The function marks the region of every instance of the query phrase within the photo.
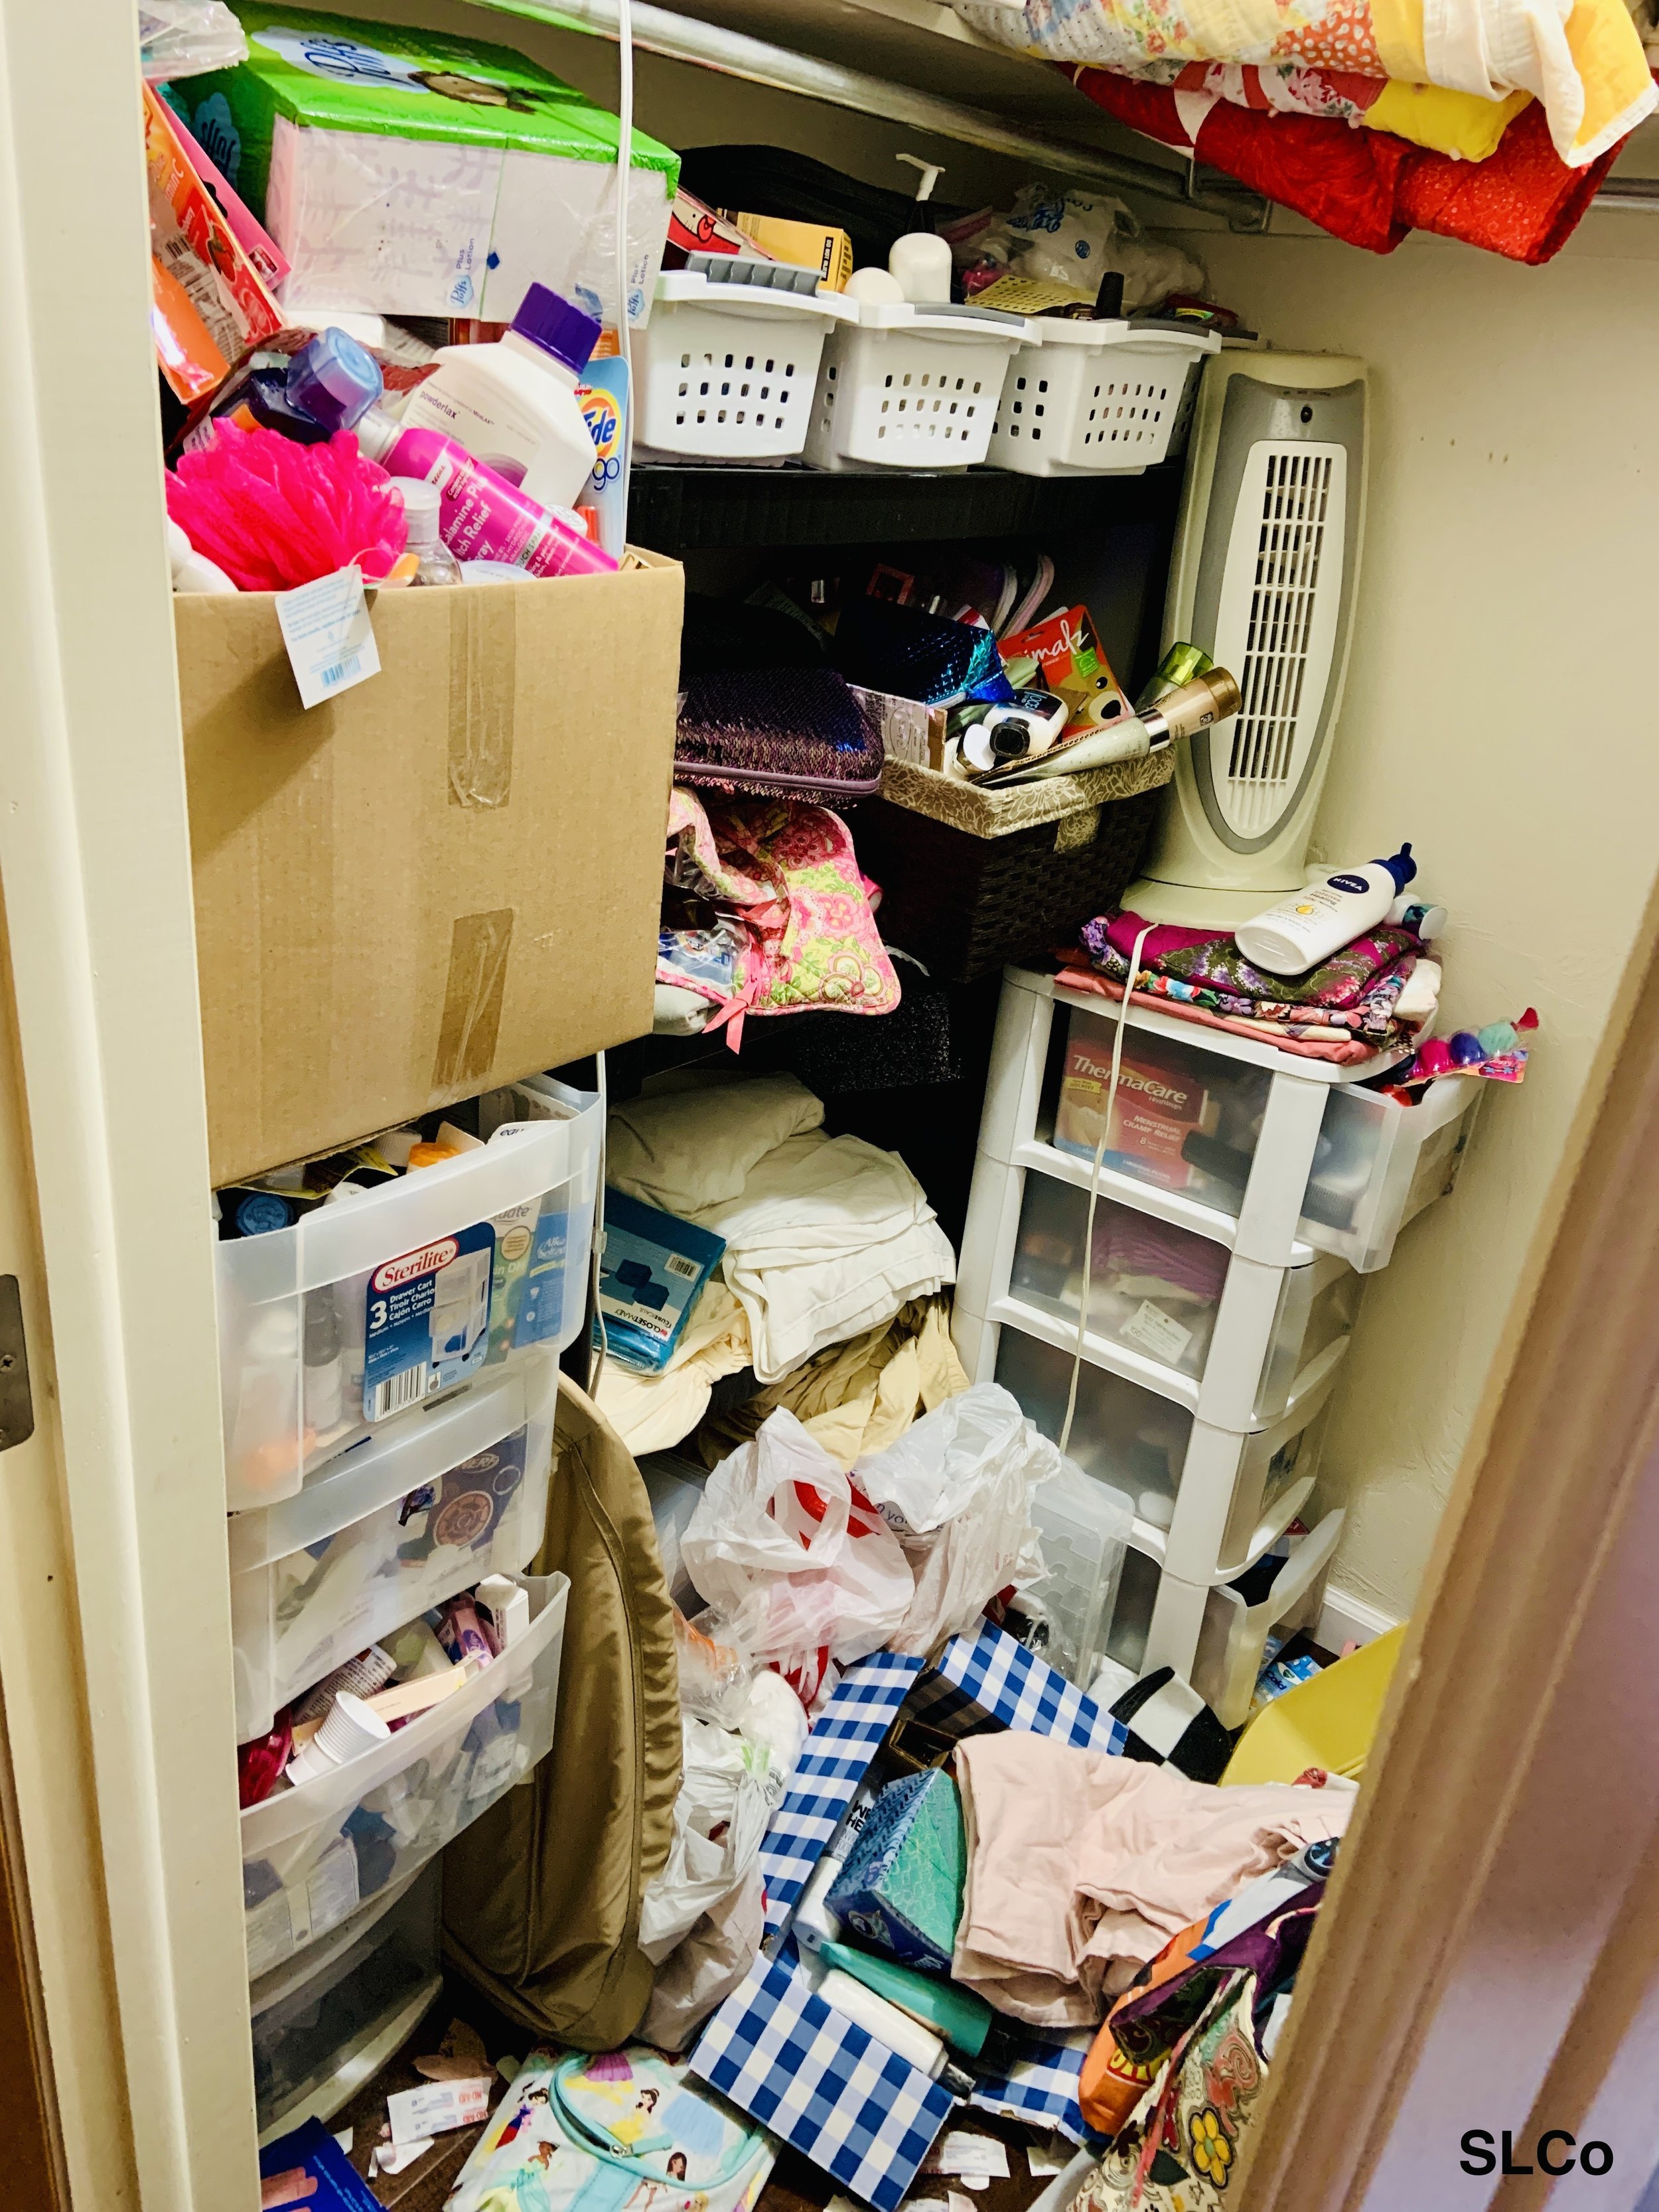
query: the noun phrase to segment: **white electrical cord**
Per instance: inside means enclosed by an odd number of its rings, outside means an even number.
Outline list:
[[[631,0],[618,0],[619,97],[617,213],[617,277],[618,287],[617,347],[628,374],[622,457],[623,485],[629,479],[635,410],[629,311],[629,220],[634,104],[634,54]]]
[[[1155,925],[1148,922],[1137,935],[1131,955],[1114,1039],[1108,1088],[1102,1111],[1100,1135],[1094,1152],[1086,1214],[1081,1295],[1065,1417],[1058,1443],[1061,1454],[1067,1452],[1076,1405],[1092,1281],[1093,1236],[1100,1176],[1109,1139],[1118,1085],[1129,1004],[1138,977],[1142,947]]]

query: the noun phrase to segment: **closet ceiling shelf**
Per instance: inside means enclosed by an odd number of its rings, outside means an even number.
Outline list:
[[[772,468],[635,465],[631,483],[628,532],[633,542],[675,554],[695,547],[811,547],[912,540],[1042,535],[1173,518],[1180,491],[1182,464],[1173,461],[1134,476],[1033,478],[988,468],[954,472],[876,471],[822,472],[791,466]]]
[[[793,38],[844,45],[851,30],[856,52],[873,47],[895,68],[908,68],[929,83],[961,75],[964,52],[984,75],[983,95],[998,100],[997,113],[912,84],[865,73],[836,59],[791,50],[715,21],[635,0],[630,15],[635,48],[1006,155],[1049,174],[1206,209],[1242,231],[1266,228],[1268,203],[1224,178],[1189,165],[1171,167],[1006,120],[1032,103],[1027,87],[1042,84],[1042,108],[1048,106],[1042,64],[972,41],[967,47],[929,21],[948,11],[897,1],[840,0],[832,32],[822,4],[798,21],[794,8],[761,5],[759,21],[775,21]],[[483,10],[619,37],[619,0],[474,0]],[[1051,75],[1056,89],[1070,93],[1056,72]]]

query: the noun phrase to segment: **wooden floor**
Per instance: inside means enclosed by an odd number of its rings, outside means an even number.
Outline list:
[[[366,2175],[370,2154],[386,2120],[386,2097],[422,2081],[413,2061],[437,2050],[450,2021],[464,2020],[481,2035],[490,2058],[522,2057],[532,2043],[527,2033],[483,2004],[465,1984],[458,1983],[437,2002],[401,2050],[331,2123],[337,2133],[353,2127],[353,2164]],[[379,2178],[369,2185],[380,2203],[399,2212],[440,2212],[468,2154],[483,2131],[482,2125],[440,2138],[424,2159],[399,2175]],[[963,2108],[957,2124],[977,2134],[994,2135],[1009,2145],[1010,2177],[970,2192],[977,2212],[1025,2212],[1050,2177],[1030,2174],[1025,2149],[1031,2131],[1019,2124]],[[830,2176],[785,2147],[756,2212],[821,2212],[836,2190]],[[961,2179],[940,2179],[916,2183],[912,2202],[935,2197],[943,2209],[947,2188],[967,2192]],[[506,2093],[507,2081],[497,2075],[495,2101]]]

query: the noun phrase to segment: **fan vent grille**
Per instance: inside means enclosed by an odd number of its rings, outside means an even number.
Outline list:
[[[1337,571],[1326,580],[1333,592],[1340,587],[1341,501],[1338,457],[1329,450],[1289,445],[1266,449],[1258,530],[1239,678],[1243,702],[1230,734],[1228,815],[1248,835],[1266,828],[1279,815],[1306,754],[1297,741],[1305,718],[1310,742],[1323,699],[1330,653],[1319,652],[1320,582],[1328,561]]]

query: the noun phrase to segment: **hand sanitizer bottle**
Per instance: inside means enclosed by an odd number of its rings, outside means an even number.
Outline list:
[[[1418,872],[1408,842],[1392,857],[1325,877],[1244,924],[1233,933],[1240,950],[1251,963],[1272,975],[1291,977],[1303,975],[1370,929],[1383,922],[1401,893]]]

